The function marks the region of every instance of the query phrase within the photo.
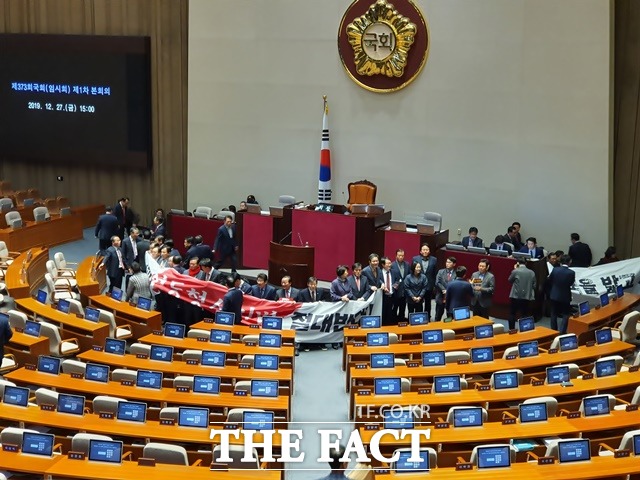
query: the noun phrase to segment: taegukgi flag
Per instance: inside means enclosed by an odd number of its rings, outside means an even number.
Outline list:
[[[323,125],[321,142],[320,165],[319,173],[318,196],[318,203],[324,203],[332,201],[331,176],[331,159],[329,143],[328,112],[328,104],[326,95],[323,96],[324,102]]]

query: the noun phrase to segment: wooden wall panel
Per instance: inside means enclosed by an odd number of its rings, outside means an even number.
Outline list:
[[[16,190],[36,185],[45,196],[68,196],[75,205],[94,203],[113,204],[117,198],[126,195],[131,198],[134,210],[140,214],[143,223],[147,223],[156,208],[184,208],[186,204],[187,152],[187,76],[188,0],[0,0],[0,33],[29,33],[150,36],[151,40],[151,86],[153,167],[146,171],[129,171],[122,169],[97,168],[92,165],[76,166],[61,166],[28,164],[13,162],[0,158],[0,178],[10,180]],[[58,175],[65,177],[63,182],[55,181]]]

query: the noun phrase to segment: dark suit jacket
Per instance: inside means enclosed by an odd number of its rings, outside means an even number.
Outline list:
[[[113,235],[118,235],[119,231],[119,227],[118,219],[112,214],[102,214],[99,218],[95,228],[95,235],[98,239],[105,240],[109,240]]]
[[[363,276],[360,277],[360,287],[358,290],[354,276],[350,275],[347,279],[349,286],[350,284],[352,294],[355,299],[363,298],[367,299],[372,293],[369,282],[367,278]]]
[[[506,242],[513,244],[514,246],[515,251],[519,251],[520,249],[523,245],[519,239],[519,237],[517,236],[513,238],[511,237],[507,234],[506,233],[503,237],[503,241]]]
[[[10,340],[12,338],[13,332],[10,327],[8,320],[4,319],[5,318],[0,318],[0,361],[4,355],[4,347]]]
[[[510,246],[505,244],[502,245],[502,250],[504,250],[508,251],[509,256],[510,255],[512,254],[512,250]],[[494,242],[493,241],[490,245],[490,249],[497,249],[498,247],[496,243]]]
[[[275,301],[277,293],[275,287],[267,284],[264,289],[264,294],[261,295],[260,289],[258,285],[253,285],[251,291],[251,295],[257,298],[261,298],[267,300]]]
[[[308,288],[300,290],[298,297],[298,301],[305,303],[313,302],[310,291]],[[316,292],[316,301],[328,301],[328,293],[325,288],[317,287]]]
[[[533,258],[543,258],[544,256],[544,250],[540,247],[535,247],[535,257]],[[520,248],[519,252],[522,253],[529,253],[529,249],[525,244],[524,246]]]
[[[476,247],[483,247],[483,241],[480,237],[476,237],[475,241],[471,241],[470,236],[466,236],[462,239],[461,243],[463,247],[468,248],[469,246]]]
[[[233,253],[237,244],[237,240],[236,229],[233,223],[231,227],[233,233],[233,237],[231,238],[227,229],[225,225],[220,226],[217,232],[217,235],[215,240],[214,249],[220,256],[228,255]]]
[[[119,202],[116,202],[114,207],[113,212],[118,221],[120,232],[124,228],[128,229],[132,227],[134,220],[134,213],[130,206],[126,208],[126,215],[123,211],[123,209]]]
[[[411,266],[407,261],[402,262],[404,269],[404,274],[401,274],[400,269],[400,265],[397,260],[392,262],[391,269],[392,274],[394,279],[397,279],[398,284],[394,294],[399,298],[404,298],[404,280],[410,273]]]
[[[575,272],[570,269],[566,266],[560,266],[553,269],[548,278],[547,283],[547,287],[549,290],[549,296],[550,300],[559,302],[565,304],[570,304],[572,299],[571,288],[575,281]]]
[[[241,311],[243,302],[243,295],[242,291],[236,288],[232,288],[224,295],[223,300],[222,311],[227,312],[233,312],[235,316],[234,324],[240,324],[242,319],[242,315]]]
[[[382,284],[383,278],[382,269],[378,266],[377,272],[378,276],[374,278],[373,272],[370,266],[368,266],[362,269],[361,276],[367,278],[370,288],[371,286],[380,287]]]
[[[422,273],[426,275],[427,281],[427,295],[431,292],[435,286],[435,282],[437,273],[437,260],[433,255],[429,255],[427,268],[422,267]],[[422,255],[418,255],[412,258],[412,263],[419,263],[423,266]]]
[[[112,244],[106,251],[106,253],[102,263],[105,265],[106,271],[107,276],[113,277],[117,277],[121,272],[119,272],[119,261],[118,256],[116,252],[116,248]],[[123,262],[124,260],[124,253],[123,256]],[[120,249],[120,250],[122,254],[122,250]]]
[[[583,243],[579,241],[569,247],[568,253],[572,260],[571,266],[575,267],[587,267],[591,266],[592,260],[592,253],[588,244]]]
[[[138,261],[140,265],[143,272],[146,272],[146,258],[145,254],[149,249],[150,241],[144,239],[137,243],[138,253]]]
[[[197,253],[197,246],[195,245],[191,245],[187,250],[184,257],[183,265],[187,268],[189,268],[189,263],[190,259],[197,256],[196,251]]]
[[[164,223],[159,225],[158,225],[156,229],[152,232],[153,237],[162,236],[166,236],[166,228]]]
[[[449,283],[446,290],[446,308],[447,312],[451,312],[454,309],[460,307],[470,306],[474,295],[472,285],[466,280],[457,279]]]
[[[251,295],[252,291],[252,287],[248,282],[244,281],[243,281],[239,287],[241,291],[245,294],[247,294]]]
[[[195,253],[196,254],[192,256],[196,256],[200,259],[206,258],[213,259],[213,255],[212,250],[210,246],[205,244],[199,244],[192,247],[192,248]]]
[[[215,269],[212,268],[210,275],[209,281],[217,283],[221,283],[220,282],[223,275],[226,280],[226,276],[219,271]],[[206,275],[206,274],[202,269],[196,276],[195,278],[201,280],[205,281]]]
[[[131,239],[128,235],[122,242],[121,247],[123,254],[123,260],[126,268],[130,268],[133,262],[139,260],[139,255],[134,255],[133,247],[132,244]],[[137,243],[136,246],[137,249]]]
[[[294,287],[290,287],[290,299],[294,301],[298,302],[299,295],[300,291]],[[276,295],[276,300],[283,299],[281,298],[286,298],[285,294],[284,289],[281,288],[277,290]]]

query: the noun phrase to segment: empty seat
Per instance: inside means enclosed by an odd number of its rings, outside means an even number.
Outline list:
[[[183,361],[194,360],[201,362],[202,358],[202,352],[203,351],[199,350],[188,349],[183,351],[182,357]]]
[[[48,288],[51,295],[52,301],[57,303],[58,300],[63,299],[75,299],[80,298],[78,294],[72,291],[69,281],[66,278],[64,281],[56,283],[53,277],[50,273],[45,273],[44,278]]]
[[[111,375],[111,379],[116,382],[126,381],[130,381],[135,383],[137,378],[137,370],[132,370],[121,368],[117,368],[112,371]]]
[[[244,335],[241,340],[243,344],[251,343],[258,344],[259,340],[259,335]]]
[[[420,450],[428,452],[428,463],[429,469],[435,469],[437,466],[437,453],[435,449],[427,447],[421,447]],[[405,452],[412,452],[411,448],[399,448],[394,451],[392,456],[400,455]],[[392,462],[390,466],[391,471],[396,471],[397,467],[396,462]]]
[[[505,328],[503,324],[498,323],[494,323],[492,326],[494,335],[497,335],[502,334],[505,332]]]
[[[582,400],[579,407],[579,412],[584,415],[585,410],[584,406],[585,400],[595,397],[606,396],[608,399],[609,406],[609,410],[612,411],[616,405],[617,400],[616,399],[612,394],[602,393],[604,394],[593,395],[585,397]]]
[[[12,198],[4,197],[0,199],[0,212],[11,210],[14,207]]]
[[[207,338],[207,340],[210,336],[210,331],[201,329],[189,329],[186,336],[189,338]]]
[[[435,212],[425,212],[423,216],[426,223],[434,226],[434,231],[439,232],[442,228],[442,214]]]
[[[522,370],[518,369],[509,369],[505,370],[497,371],[491,374],[490,383],[491,388],[495,388],[495,375],[497,374],[506,373],[510,373],[514,372],[518,375],[517,376],[518,385],[521,385],[523,381],[524,375]]]
[[[16,384],[8,380],[1,378],[0,379],[0,399],[3,398],[5,385],[6,386],[16,386]]]
[[[191,389],[193,389],[194,380],[194,376],[182,375],[177,375],[173,380],[173,386],[174,388],[181,387],[187,387]]]
[[[523,401],[523,405],[524,404],[546,403],[547,416],[552,417],[556,416],[558,409],[558,402],[556,398],[549,396],[543,396],[541,397],[536,397],[527,399]]]
[[[564,335],[559,335],[554,338],[551,343],[550,348],[551,349],[559,349],[561,339],[574,336],[574,334],[562,334]]]
[[[47,220],[50,220],[50,214],[48,208],[45,206],[41,206],[33,209],[33,213],[35,221],[38,222],[43,222]]]
[[[249,392],[251,388],[251,381],[247,380],[240,380],[242,381],[237,381],[234,386],[234,391],[242,391]]]
[[[70,307],[69,309],[69,313],[76,314],[78,314],[84,316],[85,314],[84,308],[81,303],[80,300],[74,299],[68,299]]]
[[[634,438],[636,435],[640,435],[640,430],[632,430],[626,432],[623,436],[619,445],[618,450],[630,450],[632,453],[634,450]],[[613,456],[616,450],[603,443],[599,443],[599,450],[598,452],[599,456]]]
[[[194,217],[209,218],[207,219],[212,218],[213,214],[213,210],[211,207],[205,206],[198,206],[194,211]]]
[[[638,344],[639,343],[637,339],[639,326],[638,322],[640,319],[640,312],[636,311],[633,311],[626,314],[621,322],[616,323],[615,328],[612,329],[612,337],[615,339],[621,340],[628,343]]]
[[[58,400],[58,392],[45,388],[38,388],[35,392],[36,403],[38,406],[45,405],[52,405],[57,406]]]
[[[49,337],[49,344],[50,354],[54,356],[67,356],[76,354],[80,351],[77,338],[70,338],[62,340],[58,326],[45,322],[41,322],[41,331],[40,329],[41,336]]]
[[[53,260],[57,269],[58,269],[59,275],[64,276],[70,276],[75,277],[76,275],[74,269],[70,266],[78,264],[67,262],[62,252],[55,252]]]
[[[39,433],[37,430],[21,428],[13,427],[5,427],[0,433],[0,443],[21,446],[23,439],[23,433]]]
[[[508,357],[513,355],[518,356],[519,352],[519,350],[518,346],[512,346],[506,348],[503,354],[503,359],[507,359]]]
[[[295,197],[291,195],[280,195],[278,200],[280,205],[283,206],[294,204],[296,201]]]
[[[153,459],[158,463],[180,465],[188,466],[189,465],[187,453],[186,449],[182,446],[153,442],[145,444],[143,451],[143,457]]]
[[[13,309],[6,312],[9,317],[9,323],[12,328],[17,328],[24,329],[27,321],[28,317],[25,313]]]
[[[103,395],[99,395],[93,398],[92,407],[93,413],[97,414],[102,413],[109,413],[116,414],[118,409],[118,403],[122,401],[128,401],[123,398]]]
[[[61,362],[61,368],[63,373],[68,374],[79,374],[84,375],[86,372],[86,365],[84,362],[72,359],[66,359]]]
[[[631,400],[630,404],[635,405],[636,405],[640,404],[640,386],[638,386],[635,391]],[[613,410],[625,410],[626,408],[626,404],[621,404],[623,405],[616,405]]]
[[[159,414],[159,418],[161,419],[165,419],[174,420],[177,424],[179,417],[179,408],[177,407],[165,407],[160,410]]]
[[[445,363],[455,363],[461,360],[469,360],[470,356],[469,352],[465,351],[445,351]]]
[[[76,433],[72,438],[71,446],[71,450],[75,452],[82,452],[88,455],[89,451],[89,445],[91,440],[110,441],[113,439],[108,436],[98,434],[86,433]]]
[[[487,444],[485,445],[480,445],[473,448],[471,455],[470,463],[474,465],[478,466],[478,448],[484,448],[488,447],[490,448],[509,447],[510,457],[510,462],[513,463],[516,461],[516,450],[513,445],[505,444]]]
[[[253,368],[255,362],[255,358],[254,355],[246,354],[242,356],[241,359],[240,363],[249,365]]]
[[[132,338],[132,333],[130,325],[117,326],[114,314],[105,310],[99,309],[99,322],[106,323],[109,325],[109,336],[113,338],[122,339]]]
[[[233,408],[228,411],[227,416],[227,422],[230,423],[242,424],[243,420],[243,412],[263,412],[266,410],[254,408]]]
[[[133,343],[130,347],[130,353],[133,355],[138,355],[138,354],[150,356],[151,350],[151,346],[146,344],[140,343]]]
[[[455,406],[450,408],[449,408],[446,419],[446,422],[450,424],[454,424],[455,411],[459,410],[471,408],[475,408],[475,406]],[[488,413],[486,409],[482,407],[481,413],[482,411],[482,422],[485,423],[488,417]]]
[[[5,214],[5,220],[8,226],[12,228],[18,228],[23,226],[23,221],[19,212],[15,211],[10,211]]]
[[[54,287],[59,290],[66,290],[70,291],[77,286],[77,281],[71,276],[62,276],[52,260],[47,260],[45,265],[47,271],[51,276],[54,282]]]
[[[16,369],[18,366],[16,358],[13,354],[7,353],[3,357],[0,363],[0,374],[4,374]]]
[[[221,450],[221,445],[216,445],[213,450],[213,461],[216,463],[226,464],[229,469],[259,469],[260,467],[258,454],[255,448],[252,449],[251,456],[255,461],[247,462],[243,460],[245,453],[245,449],[243,445],[229,445],[229,457],[232,462],[223,462],[220,460]]]
[[[443,334],[443,340],[451,340],[455,339],[455,331],[451,329],[444,329],[442,330]]]
[[[0,265],[7,266],[11,264],[16,257],[20,255],[20,252],[13,252],[8,250],[7,246],[5,241],[0,241]]]

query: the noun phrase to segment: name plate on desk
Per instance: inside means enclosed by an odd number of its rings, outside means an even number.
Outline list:
[[[70,451],[68,453],[68,458],[71,460],[85,460],[85,456],[86,457],[84,452]]]
[[[25,370],[35,371],[36,369],[36,365],[28,363],[24,365]]]
[[[447,422],[436,422],[434,425],[435,429],[446,429],[450,428],[450,424]]]
[[[147,458],[141,457],[139,458],[138,459],[138,465],[140,466],[155,467],[156,465],[156,460],[152,458]]]
[[[640,365],[634,365],[636,366],[631,366],[628,371],[634,373],[632,372],[636,372],[640,369]]]
[[[419,345],[423,342],[420,340],[410,340],[409,345]]]
[[[196,359],[187,359],[186,362],[187,365],[198,365],[199,363],[200,362]]]
[[[638,404],[628,404],[630,405],[626,405],[625,411],[630,412],[639,410],[638,409]]]
[[[364,347],[364,342],[354,342],[353,345],[355,347]]]
[[[587,373],[589,374],[584,374],[582,377],[583,380],[590,380],[594,378],[594,374],[592,373]]]
[[[365,424],[364,429],[366,431],[376,431],[380,429],[380,425],[378,424]]]
[[[532,380],[531,383],[531,385],[536,387],[538,386],[542,386],[544,385],[544,381],[542,380]]]
[[[418,390],[418,394],[429,394],[431,393],[431,389],[429,388],[419,388]]]
[[[360,328],[360,326],[356,324],[351,324],[346,326],[348,327],[346,328],[351,329],[356,329]]]
[[[147,359],[149,358],[147,354],[142,353],[138,353],[137,355],[136,353],[136,358],[141,359]]]
[[[247,391],[241,390],[234,390],[234,396],[247,396]]]
[[[18,445],[9,444],[3,443],[2,446],[2,450],[6,452],[18,452]]]
[[[398,322],[398,327],[406,327],[408,326],[408,322]]]
[[[357,369],[367,369],[368,367],[368,365],[366,364],[356,364],[355,367]]]
[[[197,341],[200,342],[208,342],[209,340],[208,338],[204,337],[197,337]]]
[[[415,368],[420,366],[420,363],[416,361],[408,361],[406,364],[407,367],[411,368]]]
[[[19,333],[24,333],[24,329],[20,327],[15,327],[14,330]]]
[[[581,413],[578,411],[568,412],[567,417],[568,419],[572,419],[581,418]]]
[[[192,389],[188,386],[177,386],[176,388],[176,392],[187,393],[189,393],[191,390]]]
[[[458,365],[464,365],[469,364],[469,359],[459,359],[457,362]]]
[[[255,347],[256,345],[256,343],[254,342],[247,342],[246,341],[245,346],[250,347]]]
[[[261,327],[260,325],[256,324],[252,324],[251,323],[250,328],[255,329],[260,329]]]
[[[614,458],[624,458],[629,457],[631,452],[630,451],[629,449],[624,449],[622,450],[615,450],[614,453]]]
[[[101,346],[95,345],[92,347],[93,351],[101,352],[103,351],[103,347]]]
[[[457,471],[465,471],[472,470],[473,466],[473,464],[469,462],[463,462],[461,463],[457,463],[455,469]]]
[[[110,419],[110,420],[114,419],[114,414],[111,412],[100,412],[99,414],[99,418],[104,419]]]
[[[517,357],[517,355],[515,354],[511,354],[506,356],[506,360],[515,360]]]
[[[369,389],[358,389],[357,391],[356,389],[356,394],[363,396],[370,396],[371,394],[371,390]]]
[[[153,335],[162,336],[163,334],[164,333],[160,330],[153,330],[152,333]]]
[[[214,323],[214,319],[212,318],[204,318],[203,321],[205,323],[212,323],[210,324]]]
[[[250,369],[251,367],[251,365],[247,363],[241,363],[239,364],[238,365],[239,369]]]
[[[228,430],[235,430],[239,428],[239,425],[236,423],[227,423],[223,424],[223,429]]]
[[[41,403],[40,408],[42,411],[55,411],[55,407],[54,405],[46,404],[42,404]]]
[[[513,335],[518,333],[518,330],[516,329],[510,329],[508,332],[509,335]]]
[[[554,464],[555,460],[555,457],[549,456],[538,457],[538,465],[549,465]]]
[[[558,353],[558,349],[557,348],[553,348],[548,350],[548,354],[556,354]]]
[[[514,418],[505,418],[503,419],[502,420],[502,425],[511,425],[516,423],[516,419]]]
[[[175,425],[175,421],[174,419],[166,418],[163,418],[159,419],[159,424],[162,425],[169,426],[173,426]]]
[[[474,336],[472,335],[464,335],[463,337],[463,341],[470,341],[474,339]]]
[[[130,380],[123,380],[120,382],[121,386],[133,386],[134,384],[134,382]]]
[[[593,340],[589,341],[588,340],[585,344],[586,347],[593,347],[595,345],[595,341]]]
[[[390,474],[390,469],[388,468],[375,468],[373,469],[374,475],[385,475]]]
[[[78,379],[84,379],[84,375],[76,372],[77,373],[72,373],[70,374],[71,378]]]
[[[130,301],[129,300],[128,305],[135,308],[137,306],[136,303],[137,302]]]
[[[82,314],[78,313],[75,314],[75,315],[77,318],[84,319],[84,316]]]
[[[477,385],[476,387],[478,391],[487,391],[491,390],[491,389],[490,385]]]

